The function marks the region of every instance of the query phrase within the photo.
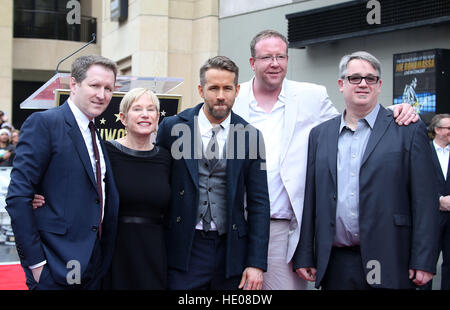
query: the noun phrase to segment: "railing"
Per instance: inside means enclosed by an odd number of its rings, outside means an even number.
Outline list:
[[[14,9],[14,38],[37,38],[63,40],[83,42],[89,42],[92,38],[92,33],[96,33],[97,25],[96,18],[84,16],[81,16],[80,24],[69,24],[67,21],[67,13],[54,11],[21,9]]]

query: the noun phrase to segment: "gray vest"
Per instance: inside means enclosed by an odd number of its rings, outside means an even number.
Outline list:
[[[202,152],[202,158],[198,160],[199,184],[199,203],[197,215],[197,223],[202,219],[207,210],[208,204],[211,206],[211,216],[217,228],[219,235],[221,235],[226,232],[226,168],[227,162],[225,156],[217,161],[213,168],[206,158],[204,152]],[[226,144],[223,152],[225,155]]]

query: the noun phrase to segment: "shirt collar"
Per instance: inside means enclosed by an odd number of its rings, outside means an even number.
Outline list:
[[[437,152],[438,151],[440,150],[448,152],[450,149],[450,145],[447,145],[447,146],[443,148],[440,146],[433,140],[433,144]]]
[[[373,110],[366,116],[363,118],[369,126],[372,130],[373,128],[380,109],[380,105],[378,103]],[[346,111],[345,109],[344,111],[341,115],[341,121],[339,131],[339,133],[341,133],[344,127],[348,127],[346,123],[344,118]]]
[[[85,131],[88,129],[89,122],[90,122],[86,115],[77,107],[69,97],[67,101],[72,112],[73,113],[77,123],[80,128]]]
[[[254,110],[257,106],[257,102],[254,96],[253,88],[253,84],[255,79],[255,77],[253,77],[250,83],[249,94],[248,98],[249,98],[250,105]],[[286,79],[284,79],[282,84],[282,88],[279,95],[277,99],[277,102],[281,103],[281,106],[284,106],[286,104],[287,98],[285,94],[285,89]]]
[[[202,135],[204,135],[213,130],[213,126],[208,119],[205,114],[202,106],[199,111],[198,120],[198,124],[201,136]],[[226,132],[229,129],[231,121],[231,112],[230,112],[226,119],[221,122],[220,125]]]

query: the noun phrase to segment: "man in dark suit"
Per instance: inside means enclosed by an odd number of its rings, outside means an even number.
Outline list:
[[[244,287],[248,289],[262,289],[263,273],[267,267],[267,255],[269,235],[269,203],[262,136],[257,130],[231,111],[235,98],[239,92],[238,77],[238,68],[229,58],[218,56],[208,60],[200,70],[200,84],[197,89],[204,102],[175,116],[164,119],[158,130],[157,143],[170,150],[174,160],[171,172],[171,204],[168,219],[168,242],[169,289],[235,289]]]
[[[438,193],[439,193],[440,226],[439,245],[439,251],[442,251],[442,256],[443,260],[441,266],[442,270],[441,277],[441,290],[450,290],[450,211],[450,183],[448,165],[449,165],[450,135],[450,114],[437,114],[432,119],[429,126],[430,130],[434,135],[434,139],[431,143],[432,157],[436,175]]]
[[[379,60],[366,52],[357,52],[343,57],[340,64],[339,87],[344,96],[346,108],[343,114],[314,128],[310,133],[305,199],[300,240],[294,258],[294,267],[299,276],[309,281],[316,281],[316,286],[325,289],[369,289],[373,288],[408,289],[423,285],[432,279],[436,267],[438,227],[438,198],[435,186],[430,147],[424,124],[420,122],[404,127],[398,126],[393,119],[392,113],[377,103],[381,87]]]
[[[22,125],[6,201],[6,208],[11,218],[18,253],[27,278],[27,284],[30,289],[99,289],[100,280],[109,266],[116,234],[116,225],[118,209],[118,196],[106,151],[94,127],[93,120],[105,110],[111,101],[117,70],[115,63],[101,56],[92,55],[79,57],[72,65],[70,84],[70,97],[64,105],[42,112],[33,113]],[[45,196],[46,205],[33,211],[32,202],[35,192]]]

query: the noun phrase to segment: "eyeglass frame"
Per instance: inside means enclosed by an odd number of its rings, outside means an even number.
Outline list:
[[[275,58],[278,64],[286,61],[288,60],[288,55],[286,54],[280,54],[282,55],[270,56],[272,55],[260,56],[255,56],[252,58],[260,60],[263,62],[271,63],[275,62]]]
[[[344,77],[349,81],[350,84],[357,85],[361,84],[362,80],[364,79],[367,85],[375,85],[380,81],[380,77],[379,76],[369,75],[367,76],[348,76]],[[357,78],[355,77],[359,77],[359,81],[358,83],[354,83],[350,81],[350,77],[351,79],[352,77]],[[372,83],[369,83],[367,80],[367,78],[376,78],[376,82]]]

